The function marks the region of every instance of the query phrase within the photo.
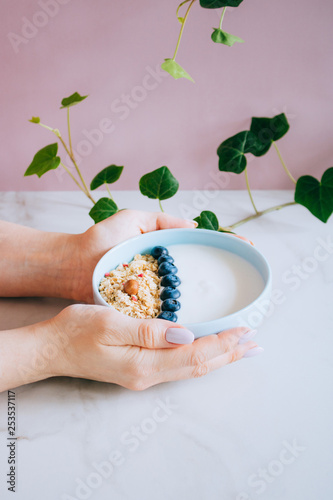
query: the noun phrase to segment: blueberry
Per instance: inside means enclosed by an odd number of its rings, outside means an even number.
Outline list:
[[[178,270],[176,266],[175,266],[169,262],[162,262],[158,269],[158,275],[160,276],[164,276],[170,274],[176,274]]]
[[[157,259],[162,255],[168,255],[169,252],[168,251],[165,247],[159,246],[154,246],[150,253],[156,259]]]
[[[181,294],[180,293],[176,288],[170,286],[163,289],[160,295],[161,300],[171,299],[175,299],[179,298]]]
[[[174,299],[167,299],[162,302],[162,306],[161,307],[162,311],[169,311],[173,312],[178,311],[181,307],[181,306],[180,302]]]
[[[165,254],[161,255],[158,259],[158,263],[159,265],[163,262],[168,262],[173,263],[174,261],[173,257],[169,255],[163,255]]]
[[[170,321],[177,322],[177,316],[174,312],[168,311],[162,311],[157,317],[157,318],[162,319],[168,320]]]
[[[170,274],[163,276],[161,280],[161,286],[163,287],[167,287],[171,286],[172,287],[176,287],[180,285],[181,283],[181,281],[177,275],[173,274]]]

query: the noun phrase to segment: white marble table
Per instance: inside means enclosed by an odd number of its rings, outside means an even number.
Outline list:
[[[71,499],[114,500],[298,500],[331,499],[333,494],[332,458],[333,300],[333,219],[326,225],[316,220],[302,207],[294,206],[239,227],[239,233],[249,237],[266,256],[272,267],[274,278],[273,284],[279,304],[273,306],[256,339],[266,352],[261,357],[243,360],[201,379],[164,384],[142,392],[131,392],[117,386],[82,380],[62,378],[52,379],[16,389],[18,428],[18,473],[16,494],[7,491],[6,478],[7,469],[6,426],[7,394],[0,395],[0,498],[24,500],[67,500]],[[87,214],[89,203],[78,193],[3,193],[0,197],[0,218],[45,230],[76,232],[84,231],[92,222]],[[165,209],[175,214],[195,215],[202,209],[211,209],[220,214],[220,223],[226,225],[247,215],[251,209],[246,193],[222,191],[211,199],[193,192],[180,192],[174,201],[164,202]],[[60,299],[0,299],[0,328],[10,328],[28,324],[53,316],[69,303]],[[157,210],[155,201],[127,192],[116,192],[116,199],[121,206]],[[292,199],[291,192],[255,192],[259,209]]]

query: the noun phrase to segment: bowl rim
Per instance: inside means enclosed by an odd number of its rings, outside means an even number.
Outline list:
[[[272,273],[270,265],[264,255],[255,247],[248,242],[229,233],[225,232],[221,232],[198,228],[170,228],[157,231],[169,232],[200,232],[204,234],[215,234],[219,237],[236,240],[236,244],[248,248],[250,252],[255,253],[263,265],[267,274],[266,282],[262,276],[264,283],[264,287],[260,294],[251,302],[244,307],[230,314],[210,321],[191,323],[182,323],[182,326],[189,328],[194,325],[197,329],[217,326],[222,321],[228,322],[233,319],[246,313],[254,304],[262,299],[271,291],[272,283]],[[115,310],[111,305],[107,303],[101,295],[97,286],[95,286],[96,276],[100,262],[110,253],[147,236],[155,233],[156,231],[149,232],[137,235],[122,242],[109,249],[98,261],[94,269],[92,280],[93,292],[97,294],[100,300],[107,306]],[[197,243],[204,245],[206,243]],[[257,272],[261,273],[257,268]],[[225,250],[232,253],[230,250]],[[205,245],[209,246],[213,245]]]

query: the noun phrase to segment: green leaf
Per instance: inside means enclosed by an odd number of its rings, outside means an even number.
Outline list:
[[[54,169],[58,167],[61,161],[60,157],[56,156],[58,149],[58,144],[54,143],[47,146],[38,151],[35,155],[31,163],[23,176],[27,176],[35,174],[40,177],[48,171]]]
[[[179,184],[177,180],[166,166],[163,166],[149,173],[142,176],[139,182],[139,186],[141,193],[149,198],[154,199],[165,200],[170,198],[175,195],[179,188]]]
[[[109,198],[105,197],[99,199],[90,211],[89,214],[96,224],[97,223],[108,218],[118,212],[118,208],[115,202]]]
[[[40,118],[38,117],[33,117],[28,121],[32,123],[39,124],[40,122]]]
[[[217,217],[213,212],[209,211],[202,211],[199,217],[194,218],[194,221],[198,222],[198,226],[197,228],[201,229],[206,229],[211,230],[218,231],[219,227],[219,222]]]
[[[112,165],[107,167],[101,171],[95,176],[91,182],[90,187],[91,191],[96,189],[100,186],[104,184],[111,184],[117,181],[120,177],[124,167],[122,166],[121,166]]]
[[[285,114],[283,113],[270,118],[263,118],[253,117],[252,120],[250,130],[256,137],[257,139],[256,143],[257,147],[253,149],[252,154],[256,156],[262,156],[267,153],[270,148],[273,141],[277,141],[287,133],[290,127]]]
[[[252,132],[248,131],[244,131],[235,135],[221,143],[217,150],[217,153],[219,157],[219,171],[232,172],[238,174],[242,173],[246,169],[247,162],[245,154],[252,152],[253,149],[256,149],[256,138]]]
[[[205,8],[214,9],[225,7],[237,7],[241,4],[243,0],[200,0],[200,3],[201,7]]]
[[[180,24],[183,24],[184,22],[184,18],[179,16],[178,17],[178,22],[179,20]]]
[[[167,72],[175,79],[185,78],[193,82],[194,82],[193,78],[174,60],[172,59],[165,59],[165,61],[161,66],[162,69]]]
[[[295,196],[295,202],[304,206],[317,218],[323,222],[326,223],[333,212],[333,166],[324,172],[320,182],[312,176],[307,175],[299,178],[296,185]]]
[[[218,43],[226,45],[230,47],[234,45],[237,42],[242,43],[245,41],[240,38],[236,36],[230,34],[224,31],[219,28],[214,28],[214,30],[211,36],[212,40],[216,43]]]
[[[75,105],[82,101],[88,97],[88,95],[84,96],[82,96],[78,93],[76,92],[66,98],[62,99],[61,103],[62,105],[60,109],[67,108]]]

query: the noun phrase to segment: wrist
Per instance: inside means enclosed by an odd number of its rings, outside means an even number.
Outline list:
[[[81,234],[73,235],[67,235],[71,237],[67,242],[66,248],[72,257],[70,261],[70,266],[66,266],[68,271],[62,269],[62,274],[65,279],[65,273],[70,278],[66,285],[66,294],[62,296],[76,301],[88,303],[93,303],[92,277],[95,265],[95,260],[93,257],[90,242],[85,233]]]
[[[60,297],[75,300],[80,300],[78,285],[78,277],[80,274],[80,235],[76,235],[63,233],[49,233],[39,232],[39,250],[32,255],[29,263],[34,270],[34,275],[32,281],[32,285],[36,292],[36,296]]]
[[[65,298],[82,302],[93,302],[92,285],[92,275],[94,267],[91,263],[91,259],[89,253],[89,247],[86,249],[86,242],[85,233],[81,234],[51,233],[45,233],[43,236],[45,240],[45,246],[49,248],[44,267],[48,278],[45,291],[42,295]]]
[[[58,297],[75,300],[83,300],[80,290],[80,286],[82,271],[82,261],[80,253],[81,242],[80,239],[81,235],[66,234],[62,233],[53,234],[47,233],[45,236],[49,249],[47,260],[45,263],[45,272],[47,276],[47,280],[45,289],[43,295],[46,296]]]
[[[80,241],[80,235],[73,235],[61,233],[49,233],[26,227],[0,221],[0,231],[4,236],[1,240],[1,247],[0,276],[0,296],[7,297],[42,296],[76,299],[77,292],[75,275],[80,265]]]
[[[34,325],[7,331],[0,332],[1,347],[0,358],[0,392],[23,385],[45,379],[54,376],[52,365],[52,358],[54,350],[50,341],[50,321],[45,321]]]

